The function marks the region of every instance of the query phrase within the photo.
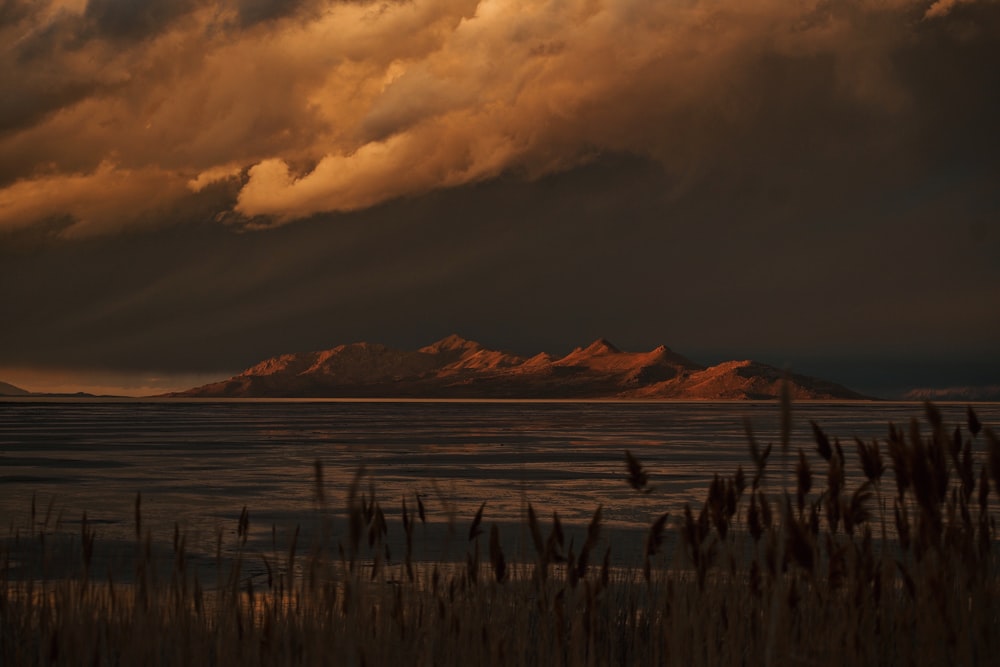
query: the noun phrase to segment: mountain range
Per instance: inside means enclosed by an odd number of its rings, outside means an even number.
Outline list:
[[[707,367],[690,360],[662,345],[648,352],[623,352],[603,338],[559,358],[542,353],[527,357],[488,348],[454,334],[415,351],[400,350],[376,343],[358,342],[316,352],[285,354],[262,361],[232,378],[168,395],[176,397],[347,398],[512,398],[541,399],[680,399],[684,400],[777,399],[785,377],[789,380],[792,398],[799,400],[861,399],[867,398],[836,383],[791,373],[754,361],[731,361]]]

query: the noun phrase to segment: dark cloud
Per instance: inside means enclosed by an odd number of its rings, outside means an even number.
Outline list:
[[[9,93],[0,98],[0,136],[34,125],[50,113],[87,97],[95,88],[92,81],[78,79],[60,63],[59,53],[64,42],[73,39],[73,29],[60,19],[33,30],[27,19],[36,17],[41,6],[35,4],[30,10],[27,3],[5,2],[0,11],[0,34],[8,38],[8,46],[0,52],[0,87]],[[7,164],[0,168],[0,183],[5,171],[15,175],[25,176],[23,165]]]
[[[0,366],[98,367],[121,371],[234,372],[268,355],[367,339],[411,348],[455,331],[490,344],[523,352],[561,352],[603,334],[627,349],[649,349],[662,342],[703,361],[750,356],[848,381],[867,378],[869,388],[880,380],[858,372],[841,373],[827,358],[881,359],[911,371],[923,364],[998,367],[995,336],[1000,316],[986,305],[999,299],[1000,269],[994,259],[1000,240],[992,231],[987,243],[933,222],[953,201],[928,202],[925,207],[863,212],[850,202],[835,203],[818,218],[805,201],[791,203],[796,213],[775,219],[770,201],[756,197],[757,182],[731,182],[727,198],[715,200],[694,189],[679,199],[666,194],[663,172],[656,164],[611,156],[582,169],[528,184],[515,177],[388,204],[333,220],[317,219],[264,233],[239,233],[212,223],[206,214],[158,231],[67,243],[4,245],[0,297],[15,315],[4,328]],[[935,268],[948,254],[962,255],[963,273],[943,278]],[[870,197],[885,184],[876,179]]]
[[[200,3],[196,0],[88,0],[83,17],[83,37],[121,41],[137,41],[147,39],[167,31],[173,22],[192,11]]]
[[[665,3],[631,14],[618,2],[507,5],[466,1],[327,4],[246,0],[222,6],[218,17],[190,3],[91,3],[85,12],[28,13],[20,3],[0,6],[8,25],[36,27],[6,53],[5,82],[24,94],[0,101],[0,299],[11,314],[0,330],[0,366],[100,368],[116,371],[229,372],[276,353],[364,339],[411,347],[455,331],[518,352],[562,351],[602,335],[631,350],[666,344],[705,361],[744,355],[878,388],[881,374],[912,378],[972,367],[999,368],[1000,236],[996,183],[1000,182],[1000,68],[1000,5],[981,2],[821,2],[810,8],[781,3]]]
[[[293,15],[305,8],[319,4],[313,0],[237,0],[236,6],[241,26],[248,27],[260,23],[286,18]]]
[[[13,82],[10,77],[0,76],[0,85],[6,90],[18,90],[20,94],[3,97],[0,101],[0,136],[34,125],[53,112],[86,98],[95,91],[96,86],[89,82],[73,81],[40,81],[36,79],[29,82]],[[19,165],[8,165],[6,169],[0,168],[0,185],[15,177],[24,175],[23,167]]]
[[[4,27],[19,24],[31,15],[37,8],[37,4],[33,3],[29,0],[0,0],[0,27]]]

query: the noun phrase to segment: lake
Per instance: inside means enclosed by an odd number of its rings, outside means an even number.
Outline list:
[[[905,425],[914,417],[923,420],[923,405],[912,403],[803,403],[793,406],[792,446],[787,467],[780,451],[780,410],[774,402],[529,402],[507,401],[298,401],[66,400],[17,399],[0,402],[0,507],[10,534],[28,534],[34,496],[35,526],[77,536],[83,511],[103,544],[134,543],[136,494],[141,493],[142,524],[167,543],[175,528],[186,536],[188,549],[208,559],[221,539],[228,554],[233,548],[238,519],[245,505],[250,518],[250,547],[281,548],[299,525],[304,543],[326,524],[335,543],[344,536],[346,493],[361,465],[366,471],[359,490],[378,499],[390,524],[390,544],[399,544],[401,501],[414,511],[418,494],[426,510],[421,554],[427,558],[463,558],[470,521],[485,500],[483,526],[498,523],[513,553],[523,553],[528,543],[521,519],[529,502],[547,524],[555,511],[566,525],[579,531],[600,504],[605,532],[621,554],[634,553],[641,545],[641,530],[663,511],[680,514],[686,501],[699,508],[713,474],[732,475],[740,465],[751,468],[743,422],[749,419],[761,444],[774,443],[766,484],[777,492],[799,446],[806,451],[820,487],[826,466],[816,453],[810,419],[844,442],[849,474],[848,491],[859,483],[854,437],[885,439],[889,422]],[[630,450],[650,474],[651,494],[640,494],[627,484],[624,450]],[[940,405],[947,424],[965,426],[966,405]],[[1000,403],[976,405],[981,422],[1000,425]],[[323,463],[323,502],[316,497],[315,462]]]

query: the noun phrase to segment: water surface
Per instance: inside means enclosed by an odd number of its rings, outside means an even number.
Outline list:
[[[556,512],[566,524],[584,525],[600,504],[608,535],[639,530],[662,511],[680,512],[686,501],[698,508],[713,474],[732,475],[739,465],[750,468],[744,422],[749,419],[762,445],[774,443],[767,483],[778,490],[790,466],[780,453],[780,410],[775,403],[404,401],[61,401],[13,400],[0,403],[0,508],[10,529],[27,532],[35,497],[35,523],[77,531],[83,511],[101,539],[124,542],[135,538],[135,498],[140,492],[144,527],[169,536],[176,527],[187,535],[189,549],[211,553],[220,537],[230,545],[243,506],[250,514],[253,543],[271,544],[298,525],[308,531],[328,520],[335,541],[343,537],[346,493],[361,465],[366,473],[359,489],[377,498],[397,532],[403,498],[412,511],[418,494],[425,508],[436,556],[450,521],[456,549],[464,549],[462,531],[485,500],[484,524],[495,522],[516,534],[528,502],[545,518]],[[815,450],[810,419],[846,444],[850,471],[855,470],[854,437],[885,439],[888,423],[906,424],[912,417],[923,418],[923,406],[911,403],[811,403],[794,405],[791,454],[803,447],[819,475],[825,470]],[[651,476],[652,493],[641,495],[626,484],[624,452],[627,448],[641,461]],[[947,424],[965,425],[966,405],[940,405]],[[975,406],[984,424],[1000,424],[1000,403]],[[320,461],[324,471],[323,499],[316,497],[315,462]]]

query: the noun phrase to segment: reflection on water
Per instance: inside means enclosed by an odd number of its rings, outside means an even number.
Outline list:
[[[413,508],[418,493],[427,507],[430,530],[445,531],[449,511],[465,526],[485,499],[485,522],[518,524],[528,501],[546,518],[555,510],[566,523],[584,524],[599,504],[608,530],[637,529],[663,510],[679,511],[685,502],[700,503],[713,473],[732,474],[740,464],[749,467],[743,418],[750,417],[760,442],[776,444],[768,483],[780,489],[784,468],[778,447],[779,413],[774,403],[372,402],[184,402],[86,401],[54,403],[12,401],[0,403],[0,507],[11,526],[28,526],[32,495],[36,497],[40,516],[51,501],[54,515],[71,524],[85,509],[103,539],[131,539],[135,496],[141,491],[144,522],[155,530],[171,532],[175,522],[189,534],[189,544],[211,552],[219,530],[232,533],[243,505],[249,508],[255,540],[271,542],[273,528],[315,524],[320,515],[333,521],[335,538],[348,487],[361,464],[369,474],[362,487],[368,494],[370,486],[396,525],[403,496]],[[924,413],[920,404],[796,404],[793,417],[792,453],[802,446],[817,464],[809,419],[846,442],[851,471],[855,470],[853,438],[885,438],[888,422],[904,423]],[[630,449],[650,472],[654,493],[641,497],[625,483],[624,449]],[[326,505],[318,515],[314,489],[314,461],[323,461]],[[982,422],[1000,425],[1000,403],[976,406]],[[965,405],[941,405],[947,424],[964,424]]]

